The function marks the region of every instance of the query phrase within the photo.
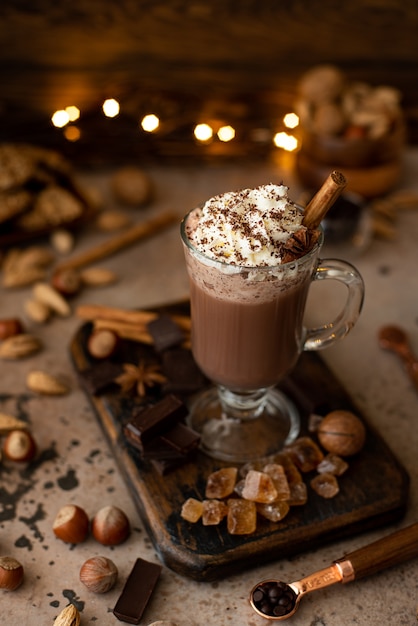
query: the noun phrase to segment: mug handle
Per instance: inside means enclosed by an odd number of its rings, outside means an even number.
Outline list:
[[[347,286],[348,292],[344,307],[337,317],[331,322],[322,326],[310,329],[305,329],[305,340],[303,344],[303,350],[310,351],[319,350],[325,348],[346,336],[354,326],[360,314],[364,299],[364,282],[359,272],[354,266],[347,262],[336,259],[325,259],[320,261],[313,276],[313,281],[320,280],[331,279],[339,281]]]

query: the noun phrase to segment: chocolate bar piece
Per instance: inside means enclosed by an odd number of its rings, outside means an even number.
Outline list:
[[[139,624],[139,623],[159,578],[162,569],[160,565],[138,558],[135,563],[133,568],[130,573],[119,598],[113,610],[114,615],[120,620],[132,624]]]
[[[186,416],[188,412],[187,408],[183,402],[174,395],[168,395],[155,404],[144,409],[132,417],[130,421],[131,429],[135,431],[139,440],[143,445],[162,433]]]
[[[142,446],[142,454],[144,458],[167,459],[185,459],[193,451],[198,447],[200,440],[200,435],[182,423],[179,423],[170,429],[144,446]]]
[[[153,340],[154,347],[157,352],[161,353],[168,349],[176,346],[180,344],[184,341],[184,334],[181,328],[176,324],[172,318],[167,315],[161,315],[147,324],[147,328]]]
[[[115,384],[116,388],[115,378],[123,371],[121,365],[108,361],[104,361],[94,365],[87,369],[79,373],[80,382],[87,392],[97,396],[103,393]]]
[[[191,351],[180,347],[165,351],[162,357],[162,371],[168,380],[163,387],[164,393],[190,394],[198,391],[208,384],[208,381],[197,365],[193,358]]]

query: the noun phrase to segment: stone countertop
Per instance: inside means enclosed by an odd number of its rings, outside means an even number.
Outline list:
[[[0,288],[0,318],[22,315],[29,331],[40,337],[46,346],[42,352],[22,361],[0,361],[0,411],[26,418],[39,447],[37,459],[27,467],[5,462],[0,466],[0,554],[15,556],[25,566],[25,581],[17,591],[0,593],[1,621],[8,626],[51,625],[59,612],[71,601],[81,610],[81,624],[117,625],[112,610],[137,556],[152,561],[159,561],[84,392],[79,388],[67,346],[81,322],[74,316],[54,319],[42,327],[28,321],[22,312],[31,288],[10,291]],[[395,240],[374,240],[366,251],[351,259],[360,270],[366,283],[366,301],[359,322],[346,340],[322,353],[325,360],[337,375],[369,422],[376,427],[406,468],[411,478],[410,500],[405,518],[396,524],[253,569],[218,582],[200,583],[184,578],[164,567],[158,586],[140,623],[146,625],[165,619],[179,626],[230,625],[260,626],[268,622],[254,614],[248,603],[249,590],[259,581],[273,576],[291,582],[328,565],[335,559],[390,532],[418,520],[418,431],[416,427],[418,396],[395,356],[382,352],[377,343],[377,329],[388,322],[402,325],[410,335],[413,348],[418,352],[417,268],[418,264],[418,211],[403,211],[398,218]],[[305,597],[291,622],[296,626],[379,625],[383,623],[412,625],[418,620],[418,560],[414,560],[349,585],[337,585]],[[121,279],[110,287],[84,290],[73,305],[85,303],[109,304],[126,308],[150,307],[188,297],[188,286],[177,226],[102,261],[99,265],[114,270]],[[179,220],[186,211],[218,192],[285,179],[295,199],[301,190],[286,165],[236,166],[150,169],[157,191],[155,202],[143,215],[170,208],[178,213]],[[66,503],[80,504],[91,517],[101,507],[111,503],[123,509],[131,520],[132,533],[127,542],[114,548],[101,546],[91,538],[75,547],[65,544],[53,536],[52,523],[59,508]],[[116,563],[120,575],[116,588],[104,595],[89,593],[80,582],[78,574],[83,561],[94,555],[108,556]],[[36,396],[25,387],[26,374],[33,369],[46,369],[67,378],[73,391],[66,397]],[[322,312],[335,305],[333,295],[316,285],[311,291],[309,306],[312,319],[320,319]],[[106,205],[113,206],[108,184],[110,172],[79,174],[89,186],[99,189]],[[406,154],[403,187],[417,191],[418,150],[411,150]],[[88,228],[77,238],[77,253],[108,237]]]

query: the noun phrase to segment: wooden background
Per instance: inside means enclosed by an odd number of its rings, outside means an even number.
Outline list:
[[[352,78],[376,84],[390,84],[401,89],[411,142],[418,141],[418,2],[414,0],[256,0],[115,0],[1,0],[0,10],[0,130],[2,138],[10,139],[11,135],[31,137],[36,135],[33,122],[50,116],[55,109],[74,104],[84,110],[91,110],[106,97],[120,98],[126,112],[134,114],[144,106],[144,98],[159,100],[161,94],[176,94],[170,105],[178,117],[184,104],[196,102],[196,108],[219,107],[226,101],[234,103],[236,115],[250,116],[249,108],[239,109],[240,104],[254,103],[253,114],[261,101],[263,110],[292,107],[300,75],[316,63],[335,63]]]

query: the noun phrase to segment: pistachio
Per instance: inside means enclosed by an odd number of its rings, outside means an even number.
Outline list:
[[[66,607],[61,612],[56,618],[54,622],[54,626],[79,626],[80,622],[80,616],[79,612],[74,605],[71,604]]]
[[[39,352],[42,347],[42,342],[34,336],[26,333],[22,333],[5,339],[0,345],[0,358],[8,360],[15,360],[27,357]]]
[[[64,395],[70,392],[70,388],[57,377],[41,370],[33,370],[27,375],[26,383],[28,388],[36,393],[47,395]]]

